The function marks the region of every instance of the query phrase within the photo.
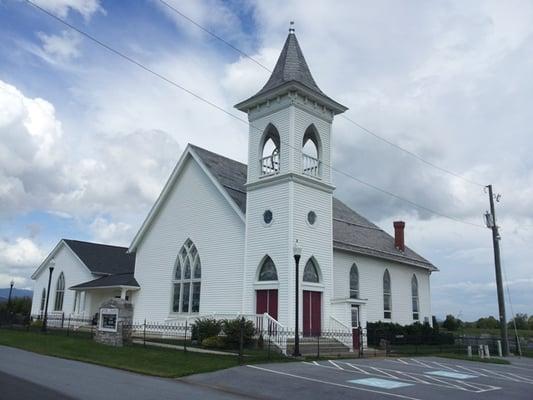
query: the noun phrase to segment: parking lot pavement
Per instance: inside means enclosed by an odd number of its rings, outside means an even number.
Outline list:
[[[533,359],[522,359],[514,365],[501,365],[431,357],[419,358],[391,358],[383,359],[329,360],[245,366],[217,372],[184,378],[182,381],[252,398],[269,399],[304,398],[308,400],[330,398],[387,399],[448,399],[453,396],[454,400],[480,398],[484,400],[497,399],[533,399]]]

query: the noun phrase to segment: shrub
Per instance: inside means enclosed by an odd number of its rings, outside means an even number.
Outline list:
[[[238,348],[240,343],[241,327],[241,319],[237,318],[238,319],[226,320],[222,321],[222,329],[226,337],[225,340],[227,345],[233,348]],[[255,328],[253,322],[245,320],[243,324],[243,342],[244,346],[250,345],[253,341],[253,337],[255,333]]]
[[[202,347],[209,348],[223,348],[227,345],[223,337],[219,336],[213,336],[205,339],[201,342],[202,346]]]
[[[394,323],[387,323],[381,322],[367,324],[367,331],[368,343],[371,345],[378,345],[383,338],[392,344],[454,344],[454,339],[453,334],[447,333],[440,333],[437,326],[432,327],[427,323],[422,324],[419,322],[409,325],[404,326]]]
[[[205,339],[214,337],[218,336],[221,332],[222,328],[222,322],[218,320],[211,318],[203,318],[195,320],[191,327],[191,332],[192,340],[196,340],[202,343]]]

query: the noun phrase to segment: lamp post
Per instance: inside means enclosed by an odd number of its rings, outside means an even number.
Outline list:
[[[8,302],[7,307],[8,305],[8,311],[12,310],[11,309],[11,302],[12,292],[14,284],[14,280],[11,280],[10,283],[10,289],[8,298]]]
[[[300,357],[299,340],[299,263],[301,255],[302,249],[297,240],[296,239],[293,249],[294,258],[295,262],[295,329],[294,350],[293,357]]]
[[[45,311],[44,316],[43,323],[41,327],[42,332],[46,332],[47,328],[47,319],[48,307],[51,283],[52,275],[55,265],[55,261],[51,260],[49,268],[49,273],[48,288],[46,294]]]

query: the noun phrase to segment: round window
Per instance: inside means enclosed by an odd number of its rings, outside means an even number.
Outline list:
[[[273,218],[273,214],[271,210],[266,210],[263,214],[263,219],[266,224],[270,224],[271,223]]]
[[[317,216],[315,212],[314,211],[310,211],[307,216],[307,220],[310,225],[314,225],[316,221]]]

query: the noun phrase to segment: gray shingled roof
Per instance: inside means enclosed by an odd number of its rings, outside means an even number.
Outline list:
[[[135,287],[139,287],[139,285],[135,279],[133,273],[128,273],[124,274],[117,274],[100,277],[96,279],[86,282],[70,287],[70,289],[81,289],[96,288],[113,287],[126,286]]]
[[[319,98],[326,99],[330,105],[337,113],[346,111],[346,107],[338,103],[323,93],[316,83],[311,73],[297,39],[295,33],[289,33],[273,71],[269,79],[260,91],[248,99],[236,105],[236,107],[244,111],[241,107],[242,106],[257,98],[261,98],[264,95],[268,96],[268,94],[285,85],[296,84],[301,85]]]
[[[333,197],[333,245],[335,249],[366,255],[419,266],[434,270],[438,270],[430,262],[406,246],[404,253],[397,250],[394,245],[394,238],[377,226],[359,214],[337,199]],[[247,178],[247,165],[225,157],[193,145],[190,145],[202,160],[209,170],[225,189],[244,214],[246,212],[246,192],[245,185]]]
[[[114,246],[88,242],[68,239],[62,239],[86,266],[92,273],[99,274],[116,274],[133,273],[135,266],[135,253],[126,253],[128,249],[125,247]]]
[[[275,67],[268,81],[260,91],[256,95],[260,95],[278,87],[287,82],[294,81],[298,82],[315,91],[323,95],[324,94],[320,89],[313,78],[298,42],[295,33],[290,33],[287,38]]]

